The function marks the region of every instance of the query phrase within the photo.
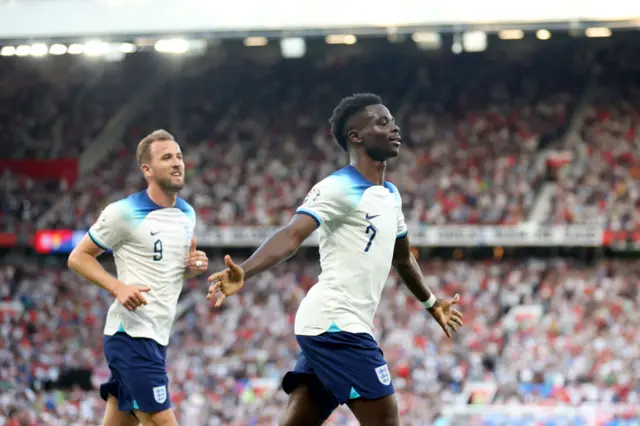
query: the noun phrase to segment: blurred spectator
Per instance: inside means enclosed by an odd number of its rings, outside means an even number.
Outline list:
[[[541,172],[535,167],[537,148],[562,132],[586,76],[579,60],[563,52],[540,52],[527,58],[503,56],[498,63],[492,55],[468,57],[452,55],[428,62],[419,51],[381,51],[348,58],[286,61],[267,66],[241,61],[214,66],[197,62],[180,77],[170,82],[127,131],[124,144],[88,176],[69,190],[58,194],[62,199],[43,227],[88,228],[106,203],[143,188],[143,181],[134,158],[135,143],[153,128],[168,127],[182,144],[190,175],[183,193],[197,209],[201,225],[280,225],[286,221],[313,184],[344,164],[347,156],[332,143],[326,121],[339,98],[354,91],[373,91],[381,94],[402,127],[405,143],[400,160],[391,162],[389,178],[401,188],[408,223],[514,224],[524,221],[533,203]],[[551,80],[543,77],[551,71],[555,77]]]
[[[537,51],[490,51],[483,55],[426,55],[393,46],[368,51],[365,44],[357,54],[268,63],[211,60],[208,56],[187,63],[136,118],[124,136],[125,142],[98,167],[71,187],[61,181],[38,181],[3,169],[0,174],[0,231],[31,233],[41,219],[43,227],[89,228],[106,203],[143,188],[143,181],[134,159],[134,146],[147,131],[166,126],[182,143],[189,173],[183,193],[197,209],[200,225],[278,225],[284,223],[313,184],[344,164],[346,157],[329,139],[326,120],[340,97],[359,91],[380,92],[401,125],[405,144],[400,158],[389,165],[388,178],[400,187],[408,224],[515,224],[526,220],[544,176],[538,165],[542,148],[559,145],[574,152],[566,172],[560,174],[547,223],[595,223],[618,229],[636,229],[640,221],[638,111],[637,63],[615,58],[634,58],[633,52],[611,52],[610,63],[582,114],[584,122],[562,141],[596,58],[581,49],[548,48]],[[467,326],[450,342],[391,274],[375,323],[377,336],[390,364],[404,425],[432,424],[446,404],[467,403],[467,385],[476,382],[496,384],[493,402],[580,405],[591,402],[639,404],[640,387],[637,302],[640,262],[603,260],[592,265],[564,259],[520,261],[423,262],[429,286],[439,294],[461,293]],[[169,358],[172,399],[182,425],[274,425],[288,400],[278,388],[282,374],[293,366],[298,349],[291,327],[298,304],[317,277],[318,264],[301,256],[255,279],[245,292],[228,300],[223,312],[210,310],[199,283],[189,283],[181,299],[181,311],[174,328]],[[57,264],[43,265],[24,259],[0,267],[0,425],[96,425],[105,407],[94,388],[109,377],[101,348],[103,319],[112,298]],[[38,62],[2,58],[0,70],[0,159],[77,157],[156,66],[152,56],[132,55],[124,63],[95,66],[67,57]],[[356,424],[344,406],[333,415],[328,425]]]
[[[551,208],[547,222],[555,224],[580,223],[604,226],[614,231],[632,231],[638,229],[640,218],[640,83],[637,76],[640,63],[633,51],[624,50],[615,56],[611,53],[605,60],[599,86],[595,89],[590,103],[584,108],[582,125],[565,144],[575,153],[573,160],[558,178],[558,188],[551,200]]]
[[[459,403],[467,383],[479,380],[498,384],[494,403],[507,402],[581,405],[589,402],[638,404],[640,393],[638,314],[633,308],[640,300],[638,289],[640,263],[633,261],[602,261],[594,265],[560,259],[553,260],[452,262],[430,261],[422,264],[428,284],[437,294],[461,293],[466,324],[450,342],[393,274],[390,278],[375,320],[377,335],[391,369],[401,406],[404,425],[429,425],[444,404]],[[213,311],[205,301],[199,282],[189,285],[180,302],[188,304],[192,296],[196,302],[176,321],[168,361],[172,398],[180,419],[190,419],[189,424],[216,425],[275,424],[286,403],[286,395],[277,389],[282,375],[294,365],[298,348],[292,332],[292,321],[300,299],[317,278],[318,264],[300,257],[256,278],[239,297],[230,298],[223,312]],[[105,407],[95,391],[82,391],[84,370],[91,371],[94,387],[109,377],[102,353],[102,323],[112,297],[64,269],[36,267],[28,264],[12,295],[5,291],[0,332],[0,385],[5,390],[0,401],[0,415],[9,418],[12,413],[26,413],[44,424],[95,424]],[[12,288],[14,269],[7,266],[0,268],[0,289]],[[354,424],[351,415],[343,407],[332,418],[330,425]],[[18,303],[20,313],[12,316],[7,305]]]

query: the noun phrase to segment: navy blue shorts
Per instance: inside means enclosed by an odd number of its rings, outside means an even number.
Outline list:
[[[168,378],[165,365],[166,347],[149,338],[133,338],[123,332],[119,332],[112,336],[104,336],[104,352],[111,374],[109,380],[100,386],[100,395],[106,401],[109,395],[117,397],[119,410],[127,412],[137,410],[147,413],[154,413],[166,410],[171,407],[170,397],[168,387]]]
[[[283,379],[283,390],[288,394],[301,384],[307,384],[312,397],[324,419],[328,418],[338,406],[359,398],[372,400],[382,398],[394,393],[391,377],[382,352],[373,338],[367,333],[352,333],[341,331],[337,332],[328,332],[315,336],[295,336],[302,350],[293,371],[288,372]]]

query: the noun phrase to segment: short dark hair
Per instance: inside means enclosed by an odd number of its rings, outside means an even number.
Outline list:
[[[344,151],[348,151],[348,136],[345,127],[350,118],[361,111],[368,106],[373,105],[382,104],[382,100],[380,96],[372,93],[359,93],[343,98],[335,108],[329,121],[331,128],[331,133],[333,137],[338,144]]]

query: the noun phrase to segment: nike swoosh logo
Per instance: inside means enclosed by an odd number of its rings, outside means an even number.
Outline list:
[[[365,217],[366,220],[370,220],[376,217],[380,216],[380,214],[372,215],[371,215],[367,213]]]
[[[162,231],[157,231],[155,232],[151,231],[150,234],[152,236],[154,236],[160,233]]]

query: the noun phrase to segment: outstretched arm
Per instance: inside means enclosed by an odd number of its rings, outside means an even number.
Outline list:
[[[459,296],[457,293],[453,299],[436,299],[435,295],[430,291],[425,282],[419,266],[411,250],[408,237],[406,236],[397,239],[394,248],[393,265],[405,284],[413,294],[423,305],[441,327],[448,338],[451,338],[451,331],[456,331],[458,327],[463,325],[463,317],[461,313],[452,307],[459,303]]]
[[[211,284],[207,298],[211,300],[219,293],[215,306],[220,306],[226,297],[235,293],[243,287],[245,279],[250,278],[288,259],[294,255],[302,243],[324,222],[336,219],[352,208],[345,197],[344,182],[338,177],[330,176],[314,186],[307,195],[302,205],[296,209],[296,213],[288,224],[270,237],[241,265],[235,265],[229,256],[225,257],[226,269],[210,276],[208,280]]]
[[[246,280],[292,257],[297,251],[300,246],[318,227],[318,223],[311,216],[304,214],[295,214],[289,223],[283,228],[276,232],[270,237],[253,253],[251,257],[239,266],[244,270]]]
[[[405,284],[416,298],[428,309],[435,304],[436,300],[435,295],[430,291],[425,282],[421,271],[416,259],[412,253],[408,236],[396,239],[392,261],[395,269],[402,279]]]
[[[235,293],[243,287],[245,279],[250,278],[292,257],[297,251],[300,246],[317,227],[319,222],[311,216],[306,214],[295,214],[288,225],[276,232],[259,247],[250,258],[241,265],[235,265],[228,254],[224,260],[227,268],[210,276],[208,280],[211,284],[206,299],[211,300],[217,296],[215,306],[219,307],[226,297]]]

